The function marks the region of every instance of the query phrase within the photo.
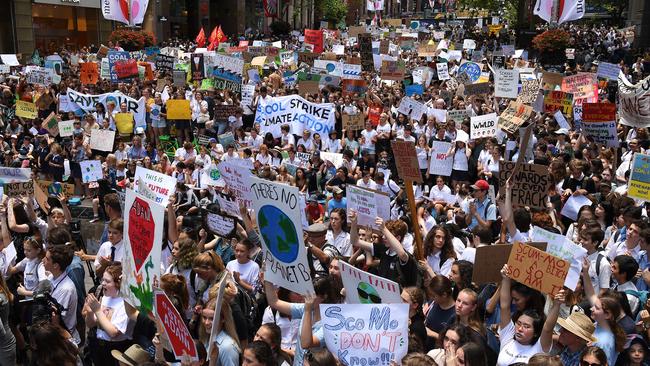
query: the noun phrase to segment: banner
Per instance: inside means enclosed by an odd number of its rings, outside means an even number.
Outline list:
[[[115,131],[109,130],[105,130],[93,129],[91,130],[90,145],[91,149],[102,151],[112,152],[115,138]]]
[[[432,146],[430,152],[431,156],[430,158],[429,173],[431,174],[445,176],[451,176],[452,169],[453,165],[453,155],[447,155],[450,151],[452,144],[447,142],[439,141],[432,141]]]
[[[80,166],[82,175],[82,183],[96,182],[103,179],[103,172],[102,168],[101,161],[97,160],[85,160],[80,162]]]
[[[5,183],[10,183],[23,182],[31,179],[31,173],[32,175],[31,169],[27,168],[18,168],[0,167],[0,183],[7,184]]]
[[[153,280],[160,277],[161,254],[163,235],[165,207],[161,206],[128,188],[125,197],[124,228],[124,246],[123,275],[120,292],[126,301],[146,314],[154,310]]]
[[[470,136],[471,139],[475,139],[496,136],[497,128],[497,116],[495,112],[490,114],[473,117],[471,117]]]
[[[517,175],[513,178],[511,192],[513,205],[524,206],[528,206],[542,209],[546,208],[549,187],[553,184],[547,166],[542,165],[522,163]],[[506,189],[506,182],[512,174],[515,167],[516,163],[512,161],[499,161],[499,168],[498,178],[499,186],[499,202],[505,201]]]
[[[612,103],[583,103],[582,121],[581,126],[585,135],[592,137],[596,143],[602,144],[608,147],[618,147],[619,143],[616,125],[616,105]]]
[[[387,221],[390,217],[390,199],[388,195],[384,193],[367,189],[354,185],[346,186],[347,210],[354,209],[357,213],[357,218],[358,225],[371,228],[375,230],[381,229],[375,223],[376,218],[380,217]]]
[[[400,304],[320,304],[321,322],[323,327],[325,342],[328,350],[344,365],[389,365],[392,361],[399,362],[406,354],[408,350],[409,326],[409,304],[404,303]]]
[[[650,76],[634,85],[629,82],[623,73],[620,73],[618,79],[618,90],[619,112],[621,119],[621,123],[632,127],[643,128],[650,126],[650,103],[646,103],[650,98]]]
[[[324,49],[323,46],[323,30],[318,30],[304,29],[304,43],[313,45],[314,49],[313,50],[314,53],[318,54],[322,53]]]
[[[399,285],[395,282],[356,268],[343,261],[339,261],[339,268],[346,295],[346,304],[398,304],[403,303]]]
[[[566,0],[558,2],[559,9],[557,11],[557,20],[558,24],[569,21],[577,20],[583,17],[585,13],[585,0]],[[550,23],[552,20],[554,0],[537,0],[533,12],[541,18]]]
[[[519,70],[515,69],[514,70],[506,69],[497,69],[494,76],[495,80],[495,94],[493,94],[497,97],[516,99],[518,94]]]
[[[176,179],[168,175],[139,166],[137,166],[134,177],[135,193],[140,193],[138,188],[139,186],[139,181],[142,180],[143,182],[156,196],[154,201],[164,207],[168,206],[169,198],[175,194],[176,184]]]
[[[270,98],[266,101],[260,101],[257,108],[255,118],[255,123],[260,123],[262,135],[269,132],[276,138],[280,137],[281,133],[281,126],[285,124],[290,125],[291,129],[290,133],[297,135],[302,135],[303,130],[307,129],[314,133],[319,133],[322,139],[328,140],[330,132],[334,131],[335,123],[335,111],[333,103],[323,103],[319,104],[310,102],[296,94],[287,96]]]
[[[253,200],[252,204],[264,247],[265,279],[274,284],[304,295],[314,291],[311,279],[310,268],[307,262],[306,248],[303,241],[302,222],[301,218],[303,214],[300,203],[303,199],[298,189],[284,184],[271,182],[256,178],[252,178],[248,181]]]
[[[422,175],[419,166],[417,156],[415,149],[415,143],[401,140],[395,140],[391,142],[392,151],[399,176],[402,180],[418,183],[422,183],[423,181]]]
[[[631,167],[631,172],[629,180],[627,196],[630,197],[648,202],[650,202],[650,155],[635,153]]]
[[[191,335],[184,322],[183,318],[173,304],[169,299],[164,291],[160,290],[155,290],[155,306],[156,316],[162,324],[166,335],[169,340],[173,353],[176,359],[181,359],[186,355],[192,360],[198,360],[198,355],[195,344]]]
[[[38,110],[35,104],[21,100],[17,100],[15,106],[15,116],[30,119],[34,119],[38,117]]]
[[[527,286],[538,290],[543,293],[555,296],[563,287],[570,267],[569,262],[528,245],[516,242],[513,247],[508,260],[508,265],[511,271],[510,278]]]
[[[533,108],[522,103],[517,101],[510,101],[509,105],[499,117],[498,123],[498,127],[503,130],[514,134],[520,126],[528,120],[532,116],[533,112]]]
[[[138,100],[125,95],[120,92],[105,93],[97,95],[85,94],[80,93],[72,89],[68,88],[67,90],[68,100],[68,108],[73,111],[80,112],[91,113],[95,111],[95,105],[100,102],[104,107],[108,111],[107,104],[111,102],[115,103],[116,110],[120,110],[120,104],[125,103],[127,107],[127,112],[132,112],[136,123],[144,123],[146,114],[145,103],[145,99],[143,96]]]

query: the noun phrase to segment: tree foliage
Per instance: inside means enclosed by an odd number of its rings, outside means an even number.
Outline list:
[[[347,14],[347,6],[343,0],[320,0],[319,5],[319,9],[321,13],[324,20],[332,21],[336,24],[345,18]]]

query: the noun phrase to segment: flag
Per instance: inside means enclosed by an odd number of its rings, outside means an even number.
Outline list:
[[[197,42],[198,47],[203,47],[205,44],[206,40],[204,30],[202,27],[201,29],[195,40],[196,44]]]
[[[130,9],[129,13],[130,17],[130,25],[133,26],[143,23],[144,18],[145,14],[149,1],[150,0],[130,0]],[[124,1],[126,0],[119,0]]]
[[[263,4],[265,15],[266,17],[270,17],[277,18],[278,16],[278,0],[263,0]]]
[[[102,13],[105,19],[110,20],[117,21],[129,25],[129,5],[128,0],[102,0]]]
[[[581,19],[585,13],[585,0],[559,0],[558,7],[559,5],[558,14],[558,24],[570,21]],[[534,14],[546,21],[551,23],[553,10],[553,0],[537,0],[534,10]]]
[[[216,35],[216,39],[218,43],[224,42],[228,39],[227,38],[220,25],[218,28],[218,30]]]
[[[216,25],[211,33],[210,38],[209,36],[208,40],[210,43],[214,42],[214,41],[217,36],[217,31],[219,27],[217,26]]]
[[[379,11],[384,9],[384,0],[367,0],[367,10],[370,11]]]
[[[212,51],[218,47],[218,45],[222,42],[226,42],[227,38],[225,34],[222,30],[221,26],[217,26],[213,31],[210,37],[210,43],[208,47],[208,51]]]

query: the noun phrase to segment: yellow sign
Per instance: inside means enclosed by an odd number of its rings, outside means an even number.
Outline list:
[[[38,117],[38,109],[34,103],[27,102],[20,100],[18,100],[15,105],[16,109],[16,116],[25,118],[30,119],[34,119]]]
[[[488,25],[489,36],[490,35],[496,35],[500,32],[503,27],[503,25],[499,24],[495,25]]]
[[[117,113],[115,116],[115,122],[118,132],[122,135],[129,135],[133,133],[134,123],[134,118],[132,113]]]
[[[167,112],[167,119],[172,120],[187,120],[191,119],[190,100],[177,100],[169,99],[166,104]]]
[[[628,197],[630,197],[648,202],[650,202],[650,176],[649,172],[650,164],[650,156],[645,154],[635,153],[629,181],[628,190]]]

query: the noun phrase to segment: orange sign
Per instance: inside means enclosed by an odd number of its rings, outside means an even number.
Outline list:
[[[524,244],[520,242],[516,242],[513,247],[508,260],[508,265],[511,271],[510,278],[516,281],[547,294],[553,296],[562,289],[569,270],[570,265],[568,261],[552,255],[529,245]]]
[[[420,171],[414,143],[412,142],[396,140],[391,143],[392,148],[399,176],[406,181],[410,181],[419,183],[423,182],[421,171]]]
[[[99,72],[97,63],[93,62],[87,62],[85,63],[80,63],[80,79],[83,84],[96,84],[99,79]]]

